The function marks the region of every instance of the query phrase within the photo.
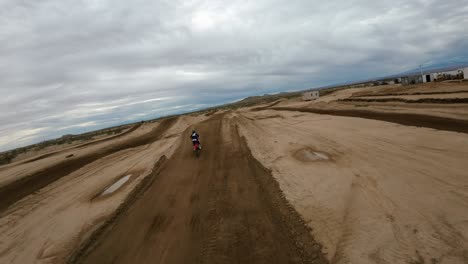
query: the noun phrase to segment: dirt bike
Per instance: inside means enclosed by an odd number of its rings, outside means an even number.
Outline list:
[[[198,157],[199,157],[201,150],[201,146],[200,142],[198,142],[194,144],[193,147],[194,152],[197,158]]]

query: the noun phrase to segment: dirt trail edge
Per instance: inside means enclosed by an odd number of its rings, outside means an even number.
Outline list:
[[[244,139],[240,137],[234,121],[219,114],[197,125],[197,130],[202,137],[203,150],[199,159],[195,157],[191,149],[191,143],[183,137],[179,148],[170,159],[165,162],[154,181],[149,182],[145,192],[106,226],[86,247],[69,259],[69,263],[328,263],[321,252],[321,246],[311,237],[310,232],[298,214],[288,203],[270,172],[254,159]]]
[[[164,120],[155,128],[150,132],[137,138],[132,139],[118,144],[111,145],[89,154],[74,158],[65,160],[36,173],[24,177],[18,180],[0,188],[0,214],[12,204],[26,196],[69,174],[94,161],[116,152],[130,148],[132,148],[151,143],[159,139],[167,129],[169,129],[175,122],[178,118],[169,118]]]
[[[423,127],[441,130],[451,131],[455,132],[468,133],[468,121],[464,120],[447,118],[427,115],[403,113],[398,113],[380,112],[364,110],[347,110],[325,109],[304,108],[282,107],[274,107],[268,109],[284,111],[296,111],[339,116],[354,117],[385,121],[399,124],[409,126]]]

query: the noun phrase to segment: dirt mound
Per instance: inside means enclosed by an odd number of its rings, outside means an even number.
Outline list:
[[[75,146],[74,147],[48,153],[34,157],[35,158],[28,159],[18,164],[24,164],[29,163],[49,157],[58,154],[62,153],[64,150],[68,150],[73,149],[82,148],[87,146],[105,142],[113,140],[126,135],[134,131],[140,127],[141,127],[142,123],[140,123],[135,125],[131,128],[126,131],[116,135],[108,137],[98,140],[96,140],[82,144]]]
[[[356,97],[368,97],[387,96],[395,96],[414,95],[433,95],[448,94],[452,94],[463,93],[468,92],[465,90],[460,90],[456,91],[448,91],[428,92],[416,92],[396,93],[373,93],[369,92],[365,93],[354,93],[351,97],[351,98]]]
[[[312,113],[321,114],[341,116],[356,117],[391,122],[403,125],[431,128],[441,130],[451,131],[464,133],[468,133],[468,121],[434,116],[423,115],[419,114],[399,113],[382,112],[362,110],[345,110],[331,109],[303,108],[281,107],[274,107],[273,110],[308,112]]]
[[[468,98],[425,98],[412,100],[401,98],[348,98],[344,99],[340,99],[336,101],[343,102],[392,102],[415,103],[421,103],[442,104],[464,104],[468,103]]]
[[[106,142],[126,135],[131,133],[141,127],[143,123],[138,123],[131,128],[126,131],[116,135],[102,139],[94,141],[79,145],[73,148],[82,148],[86,146],[93,145],[99,143]]]

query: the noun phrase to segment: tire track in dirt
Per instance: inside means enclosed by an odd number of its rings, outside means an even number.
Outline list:
[[[221,113],[197,125],[197,131],[200,132],[203,148],[200,158],[194,156],[188,139],[189,131],[182,135],[182,142],[173,156],[165,163],[156,179],[143,195],[124,211],[94,240],[88,243],[87,249],[80,252],[70,259],[69,263],[311,263],[328,263],[321,252],[321,246],[311,237],[310,232],[298,214],[288,203],[270,172],[254,159],[244,139],[240,137],[233,120],[228,120]]]
[[[333,115],[337,116],[354,117],[390,122],[408,126],[424,127],[433,129],[451,131],[455,132],[468,133],[468,121],[466,120],[454,119],[427,115],[403,113],[398,113],[380,112],[364,110],[354,110],[350,109],[348,110],[328,109],[306,108],[282,107],[274,107],[268,109],[283,111],[291,111],[306,112],[318,114]]]
[[[91,153],[75,158],[68,159],[53,165],[33,174],[26,176],[0,188],[0,214],[12,204],[26,196],[33,193],[64,176],[69,174],[94,161],[119,151],[144,145],[151,143],[159,139],[175,122],[178,118],[169,118],[163,120],[159,125],[150,132],[137,138],[134,138],[121,143],[111,145]]]

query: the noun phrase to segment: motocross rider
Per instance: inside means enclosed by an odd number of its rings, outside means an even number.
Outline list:
[[[192,130],[192,133],[190,137],[194,146],[196,145],[194,144],[198,144],[200,149],[201,149],[201,144],[199,140],[199,136],[195,130]]]

